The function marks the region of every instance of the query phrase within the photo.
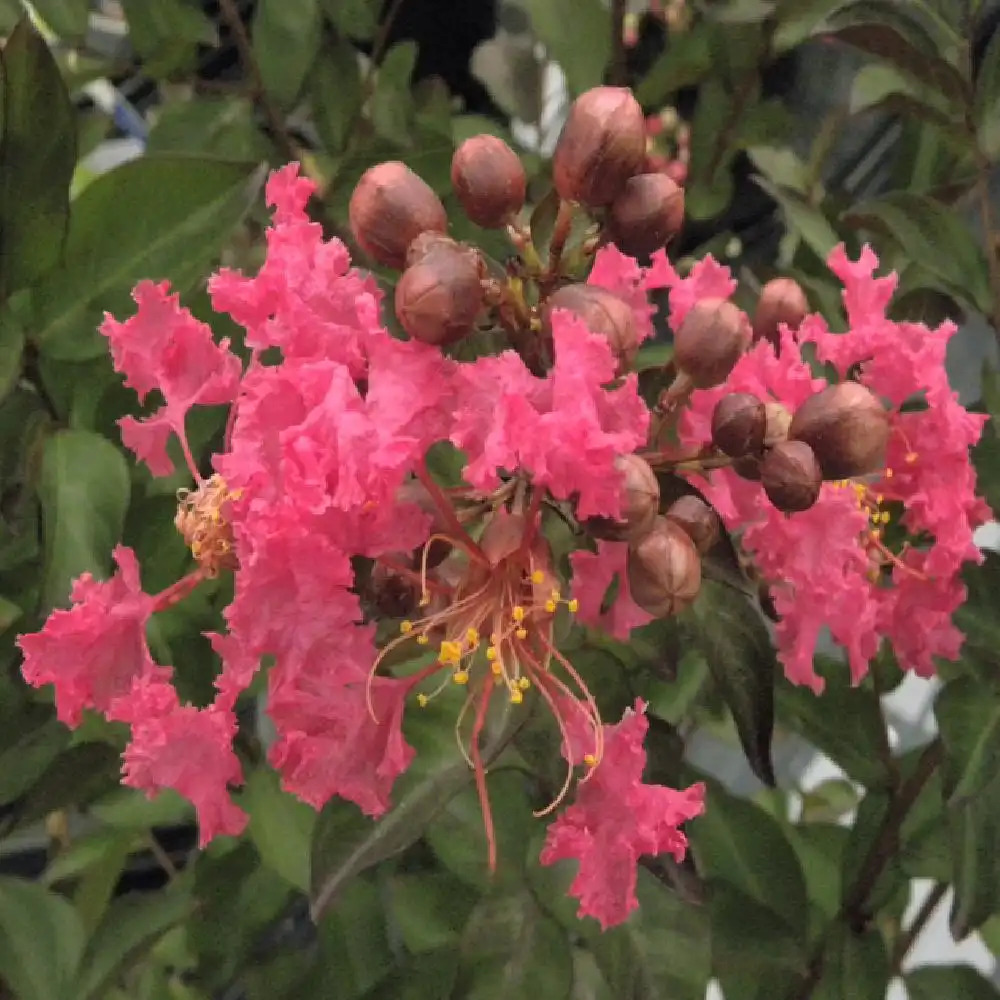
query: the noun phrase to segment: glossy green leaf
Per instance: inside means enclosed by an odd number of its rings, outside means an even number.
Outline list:
[[[394,143],[405,144],[409,137],[414,108],[414,101],[411,89],[411,80],[417,57],[417,44],[409,40],[394,45],[385,55],[378,69],[372,98],[370,115],[372,124],[376,132],[381,138]]]
[[[893,852],[873,883],[869,875],[868,860],[873,849],[879,843],[890,801],[888,792],[869,790],[860,804],[844,852],[842,866],[842,904],[851,901],[860,879],[867,885],[866,893],[867,905],[872,913],[888,902],[905,882],[898,855]]]
[[[774,784],[771,742],[774,719],[774,681],[776,665],[775,651],[759,610],[745,597],[719,582],[705,579],[693,607],[682,616],[683,628],[702,651],[714,681],[730,709],[747,759],[757,776],[768,785]]]
[[[796,933],[804,935],[807,918],[806,884],[798,857],[787,834],[778,821],[757,805],[729,794],[719,786],[711,786],[707,800],[705,813],[690,823],[687,828],[700,873],[714,883],[725,883],[771,911]]]
[[[508,894],[491,894],[482,899],[472,912],[463,936],[463,958],[457,990],[465,1000],[492,1000],[496,997],[538,995],[550,1000],[568,1000],[572,986],[572,960],[568,936],[555,920],[541,909],[530,891],[522,889]]]
[[[42,352],[61,360],[82,360],[106,353],[107,341],[95,331],[105,310],[122,317],[135,309],[129,296],[133,286],[142,279],[169,280],[180,292],[205,275],[230,233],[251,205],[259,182],[251,183],[251,167],[195,157],[147,157],[125,164],[96,179],[75,202],[65,249],[65,264],[40,286],[34,298],[36,319],[32,335]]]
[[[904,979],[910,1000],[968,1000],[998,1000],[1000,993],[992,983],[974,968],[966,965],[936,965],[916,969],[908,973]]]
[[[242,806],[249,814],[248,832],[264,863],[301,891],[308,891],[310,883],[310,846],[317,816],[316,811],[281,788],[277,773],[270,769],[257,769],[248,775],[240,801]]]
[[[811,928],[814,933],[825,932],[829,923],[834,920],[840,908],[842,889],[841,879],[844,854],[849,836],[849,830],[839,824],[820,822],[811,822],[798,825],[793,830],[790,838],[800,861],[806,885],[806,891],[810,906],[818,917]]]
[[[967,799],[947,810],[948,833],[951,847],[953,899],[950,917],[951,932],[959,941],[998,911],[1000,900],[1000,858],[997,853],[1000,842],[1000,776],[973,799]]]
[[[364,40],[371,38],[375,34],[382,5],[380,0],[323,0],[323,9],[341,35],[351,39]]]
[[[85,571],[105,574],[112,548],[120,537],[129,500],[130,488],[127,464],[120,451],[104,438],[87,431],[64,430],[56,433],[45,443],[38,492],[42,507],[45,560],[43,604],[47,609],[62,604],[67,597],[71,581]]]
[[[155,123],[150,131],[146,149],[148,154],[180,153],[213,157],[242,162],[262,161],[274,157],[273,146],[261,130],[254,107],[247,98],[200,96],[195,98],[168,101],[158,109]]]
[[[143,0],[122,0],[128,23],[130,41],[141,58],[144,72],[153,76],[169,76],[180,72],[194,70],[197,64],[198,46],[218,45],[217,33],[212,23],[198,7],[182,0],[159,0],[155,3],[148,3]]]
[[[135,893],[119,897],[110,907],[88,943],[81,965],[75,996],[80,1000],[101,1000],[120,974],[141,955],[156,943],[170,928],[179,924],[192,912],[196,901],[180,887],[154,893]]]
[[[712,72],[714,61],[713,35],[717,29],[711,23],[695,22],[689,31],[670,40],[670,44],[658,57],[636,88],[637,99],[645,106],[658,106],[679,89],[699,83]]]
[[[22,20],[11,34],[0,56],[3,79],[3,133],[0,142],[0,302],[16,290],[34,282],[58,263],[67,227],[69,208],[69,185],[75,163],[76,131],[74,112],[58,66],[45,42],[27,20]]]
[[[70,40],[84,36],[88,25],[88,15],[91,5],[89,0],[32,0],[32,4],[47,27],[64,39]]]
[[[984,154],[992,160],[1000,156],[1000,33],[994,32],[983,56],[976,81],[974,112],[980,146]]]
[[[560,66],[565,74],[570,92],[575,96],[592,87],[601,84],[611,52],[608,12],[599,0],[517,0],[529,15],[534,32],[546,47],[550,55]]]
[[[846,668],[839,664],[829,663],[830,669],[823,671],[828,677],[824,691],[818,695],[804,687],[781,682],[777,690],[777,706],[782,723],[799,734],[828,756],[852,778],[867,787],[885,786],[889,780],[886,768],[884,748],[886,737],[877,696],[872,690],[852,687],[844,674]]]
[[[31,712],[34,724],[5,746],[0,756],[0,805],[6,805],[28,792],[68,743],[69,735],[64,725],[54,718],[41,721]]]
[[[799,236],[802,240],[821,260],[825,261],[831,250],[840,242],[840,238],[821,209],[808,201],[800,194],[785,188],[779,187],[761,177],[755,177],[755,182],[776,201],[784,217],[788,228]]]
[[[971,677],[959,677],[946,685],[935,700],[935,713],[945,750],[944,768],[945,790],[950,806],[980,794],[995,778],[1000,768],[1000,705],[993,690],[986,688]]]
[[[394,923],[408,951],[415,954],[449,946],[457,946],[464,927],[479,897],[477,893],[460,880],[441,870],[398,875],[392,879],[390,907]],[[455,836],[466,836],[463,830]]]
[[[0,978],[19,1000],[65,1000],[76,996],[75,977],[84,943],[83,932],[80,922],[72,907],[65,899],[35,884],[8,877],[0,877]]]
[[[822,975],[818,985],[811,995],[816,1000],[884,1000],[890,977],[889,956],[881,933],[874,929],[856,933],[840,922],[834,924],[824,952]]]
[[[417,955],[398,968],[393,970],[387,978],[372,990],[364,994],[362,1000],[439,1000],[452,995],[458,969],[459,955],[456,949],[448,947]]]
[[[0,403],[14,387],[21,374],[24,345],[26,340],[24,329],[18,320],[5,308],[0,307]]]
[[[990,294],[985,259],[979,246],[966,224],[951,210],[926,197],[906,191],[899,191],[851,207],[841,218],[846,224],[891,237],[906,255],[937,277],[962,300],[971,302],[985,312],[989,311]]]
[[[288,108],[295,104],[323,40],[319,0],[261,0],[257,3],[252,28],[253,50],[267,94],[280,106]]]
[[[739,113],[734,97],[719,78],[712,76],[699,88],[698,101],[691,126],[690,169],[685,191],[685,208],[688,216],[702,220],[712,218],[722,212],[732,199],[733,182],[730,167],[735,154],[732,132]]]
[[[329,152],[337,152],[343,149],[360,115],[362,99],[361,76],[357,53],[352,45],[341,39],[324,46],[316,60],[310,83],[316,127]]]

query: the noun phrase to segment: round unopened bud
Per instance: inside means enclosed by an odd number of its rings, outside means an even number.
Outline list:
[[[763,287],[753,318],[753,338],[755,342],[766,338],[777,349],[780,344],[779,324],[785,324],[791,331],[796,332],[809,311],[809,304],[804,291],[797,282],[789,278],[777,278],[766,283]]]
[[[765,422],[764,447],[769,448],[788,438],[792,415],[784,405],[775,401],[765,404]]]
[[[697,388],[710,388],[723,383],[749,344],[752,336],[749,323],[743,312],[730,302],[720,299],[704,299],[694,305],[676,331],[674,341],[674,362],[678,369],[686,374]]]
[[[621,518],[617,520],[606,518],[591,518],[585,523],[589,531],[595,538],[620,541],[639,537],[651,528],[657,516],[660,496],[659,483],[653,470],[645,460],[634,454],[618,456],[615,462],[616,469],[622,473],[624,479]]]
[[[624,188],[611,204],[607,216],[607,231],[610,238],[623,252],[633,255],[647,255],[663,247],[680,231],[684,217],[684,191],[667,174],[656,172],[634,175],[627,181]]]
[[[401,162],[391,161],[378,164],[368,169],[357,183],[349,203],[349,221],[352,232],[362,250],[377,262],[387,267],[402,268],[405,264],[407,248],[420,233],[429,231],[443,233],[447,227],[447,217],[443,204],[431,188],[415,173]]]
[[[855,382],[844,382],[825,389],[805,401],[797,410],[789,428],[789,438],[807,443],[813,449],[826,479],[838,480],[875,472],[883,466],[889,435],[889,417],[881,402],[865,387]]]
[[[684,529],[674,522],[663,517],[657,517],[651,529],[630,545],[627,555],[627,573],[631,599],[644,610],[657,617],[671,616],[685,609],[696,599],[701,583],[701,568],[700,557],[694,543]]]
[[[456,195],[469,219],[483,228],[499,228],[522,208],[526,195],[526,177],[524,168],[519,157],[501,138],[483,133],[463,142],[454,153],[451,166],[451,182]]]
[[[730,457],[737,458],[750,454],[758,454],[764,446],[766,419],[765,404],[758,398],[750,393],[731,393],[721,398],[715,407],[712,417],[712,441],[715,447]]]
[[[611,203],[623,189],[628,179],[641,170],[644,162],[646,146],[645,121],[641,107],[629,89],[603,86],[594,88],[582,94],[572,105],[554,151],[552,164],[555,188],[562,199],[579,202],[588,207],[600,207]]]
[[[447,240],[437,242],[404,271],[395,288],[395,311],[400,324],[409,336],[424,343],[442,346],[453,343],[471,332],[484,301],[481,258],[475,250]]]
[[[786,512],[805,511],[817,501],[822,483],[822,471],[813,450],[804,442],[789,440],[780,442],[768,451],[761,463],[760,472],[761,482],[770,501],[779,510]]]
[[[747,455],[734,460],[731,466],[734,472],[742,478],[750,481],[759,482],[761,477],[760,472],[761,457],[758,455]]]
[[[679,525],[690,537],[699,553],[705,554],[719,538],[720,524],[718,515],[705,501],[693,494],[687,494],[677,499],[663,514],[666,519]]]
[[[564,286],[552,294],[546,301],[543,311],[545,326],[551,331],[551,316],[554,309],[566,309],[577,315],[591,331],[604,336],[618,361],[618,374],[628,370],[634,360],[640,344],[640,339],[632,309],[624,299],[609,290],[596,286],[579,283]]]

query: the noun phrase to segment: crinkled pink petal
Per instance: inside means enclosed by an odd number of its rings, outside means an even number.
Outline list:
[[[169,676],[169,671],[153,662],[146,643],[146,626],[154,610],[154,598],[141,591],[138,566],[133,550],[119,545],[112,554],[119,569],[107,582],[96,582],[88,572],[76,580],[71,591],[72,608],[53,611],[40,632],[20,636],[17,641],[24,655],[22,671],[26,681],[36,687],[50,683],[54,685],[57,713],[61,721],[73,727],[79,724],[84,708],[105,712],[116,698],[128,692],[136,681],[142,678]]]
[[[146,792],[150,799],[165,788],[173,789],[194,804],[199,824],[199,843],[202,848],[218,835],[239,835],[246,825],[247,815],[232,802],[228,786],[243,784],[242,769],[231,745],[238,725],[231,710],[214,706],[202,709],[179,705],[175,689],[168,682],[147,679],[135,685],[130,693],[116,700],[108,717],[129,723],[132,728],[131,739],[123,755],[123,784]]]
[[[626,568],[627,542],[597,541],[597,553],[577,549],[569,555],[573,575],[572,594],[580,602],[576,618],[583,624],[602,629],[615,638],[627,641],[633,629],[648,623],[654,619],[631,599]],[[618,581],[617,595],[607,610],[602,612],[603,602],[608,590],[616,576]]]
[[[641,782],[647,756],[642,744],[648,727],[643,701],[637,701],[635,711],[627,711],[619,724],[605,726],[603,757],[587,781],[578,784],[575,801],[549,827],[540,860],[546,866],[565,859],[576,859],[580,866],[569,892],[580,901],[579,915],[595,917],[604,929],[624,921],[638,905],[635,893],[639,857],[670,852],[679,861],[686,853],[687,839],[678,826],[704,811],[704,785],[698,784],[681,791]]]
[[[375,656],[372,628],[345,626],[324,642],[318,643],[299,657],[280,659],[271,672],[268,712],[279,735],[269,757],[282,776],[283,787],[318,809],[334,795],[353,801],[366,815],[379,816],[389,808],[391,791],[397,777],[407,769],[415,753],[401,734],[404,701],[412,686],[408,681],[383,677],[369,678],[370,666]]]

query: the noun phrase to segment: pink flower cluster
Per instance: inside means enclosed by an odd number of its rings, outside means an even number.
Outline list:
[[[634,908],[635,865],[640,854],[685,850],[679,824],[702,811],[701,786],[682,792],[643,784],[643,705],[616,725],[603,725],[585,691],[571,692],[550,665],[565,662],[551,644],[552,612],[565,601],[536,537],[541,494],[575,502],[581,517],[618,515],[621,496],[614,459],[645,444],[649,417],[633,375],[614,382],[615,360],[607,343],[567,312],[553,316],[554,365],[545,377],[535,377],[513,351],[461,365],[426,344],[396,340],[380,324],[381,295],[373,280],[353,270],[343,244],[326,240],[304,210],[313,187],[292,164],[271,176],[266,197],[275,210],[264,264],[253,278],[224,269],[209,282],[213,306],[244,327],[251,358],[247,368],[172,296],[166,284],[142,283],[135,289],[136,313],[124,322],[107,316],[102,327],[118,369],[141,398],[158,389],[165,404],[149,417],[121,421],[123,440],[156,476],[175,470],[169,447],[175,438],[197,485],[182,501],[177,520],[198,568],[158,596],[143,593],[134,552],[116,548],[117,573],[104,584],[85,576],[74,585],[70,609],[54,611],[42,631],[19,638],[28,682],[54,685],[59,717],[73,727],[88,708],[132,726],[124,761],[124,783],[150,793],[172,787],[196,806],[203,845],[218,834],[239,834],[247,819],[230,794],[243,779],[233,747],[236,700],[268,656],[268,711],[278,734],[269,756],[287,789],[317,808],[339,795],[375,817],[389,808],[393,784],[415,756],[401,729],[405,704],[419,700],[424,680],[443,669],[468,688],[476,722],[470,752],[479,766],[479,738],[492,691],[508,691],[515,706],[531,686],[552,706],[588,719],[588,738],[560,722],[568,765],[587,768],[576,800],[551,826],[543,860],[574,857],[581,865],[574,887],[582,911],[610,926]],[[452,537],[470,553],[470,579],[422,626],[405,623],[421,641],[445,629],[439,660],[431,668],[376,672],[375,626],[363,615],[351,558],[387,559],[425,545],[432,519],[402,488],[416,477],[435,501]],[[201,579],[233,568],[236,595],[224,614],[225,633],[209,636],[221,660],[214,701],[204,708],[179,704],[168,667],[153,662],[145,638],[150,616],[184,597]],[[468,538],[424,463],[429,446],[447,440],[466,453],[465,481],[478,496],[511,498],[512,475],[530,477],[531,499],[513,543],[489,550]],[[200,475],[185,437],[185,417],[193,406],[232,403],[225,446],[208,477]],[[470,680],[466,665],[483,631],[494,673]]]

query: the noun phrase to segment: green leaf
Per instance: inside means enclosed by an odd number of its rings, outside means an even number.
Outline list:
[[[907,974],[904,979],[910,1000],[978,1000],[996,1000],[1000,995],[995,986],[975,969],[966,965],[935,965],[916,969]]]
[[[398,931],[408,951],[412,953],[420,953],[458,944],[463,929],[479,896],[460,880],[444,872],[436,871],[397,875],[391,881],[391,911]]]
[[[46,26],[63,39],[70,40],[84,36],[88,26],[90,4],[89,0],[33,0],[32,4]]]
[[[825,35],[844,42],[890,63],[901,71],[957,102],[957,108],[961,108],[966,98],[968,88],[963,75],[947,56],[946,46],[958,39],[953,35],[945,37],[910,15],[905,6],[889,0],[860,0],[842,7],[827,19],[821,32]]]
[[[970,302],[982,311],[988,312],[990,299],[988,276],[983,253],[966,225],[951,210],[926,197],[906,191],[899,191],[854,206],[844,213],[841,220],[847,225],[890,236],[907,256],[944,282],[947,290],[951,291],[962,301]]]
[[[726,883],[777,915],[794,932],[804,936],[807,920],[806,886],[801,865],[791,842],[779,822],[757,805],[724,792],[720,786],[711,786],[704,814],[688,824],[688,832],[701,873],[713,883]]]
[[[144,72],[153,76],[167,76],[196,69],[199,46],[218,46],[218,38],[212,23],[198,7],[182,0],[157,0],[155,5],[139,0],[122,0],[128,23],[130,41],[141,58]]]
[[[774,649],[760,613],[747,598],[721,583],[706,579],[693,606],[682,617],[682,626],[702,651],[714,680],[731,711],[746,756],[755,773],[764,783],[773,786],[774,780],[771,746],[774,717],[774,681],[776,662]]]
[[[861,876],[882,829],[890,803],[890,795],[885,791],[869,790],[859,806],[843,856],[841,884],[842,888],[842,902],[847,902]],[[904,881],[899,856],[894,853],[873,884],[868,887],[867,902],[870,912],[875,912],[894,896]]]
[[[324,46],[316,60],[310,84],[316,127],[329,153],[343,150],[361,110],[362,98],[362,85],[357,53],[352,45],[340,39]]]
[[[884,1000],[891,974],[888,954],[882,934],[875,929],[856,933],[840,922],[835,922],[824,952],[822,976],[817,987],[811,995],[816,1000]]]
[[[492,894],[481,900],[471,914],[463,936],[463,960],[459,975],[458,993],[466,1000],[492,1000],[497,997],[523,997],[535,995],[551,1000],[569,1000],[572,983],[572,958],[567,935],[555,920],[541,910],[530,891],[522,889],[508,894]]]
[[[22,361],[25,342],[25,333],[23,327],[7,308],[0,306],[0,403],[4,399],[17,383],[22,371]]]
[[[806,884],[806,890],[809,902],[820,918],[814,924],[813,931],[825,932],[828,924],[834,920],[839,911],[842,893],[841,877],[844,853],[849,836],[849,830],[839,824],[811,822],[796,826],[793,830],[792,841],[801,864]]]
[[[996,674],[996,668],[1000,660],[1000,620],[996,613],[996,596],[1000,590],[1000,554],[987,550],[983,564],[977,565],[967,565],[962,574],[962,580],[967,589],[966,602],[955,612],[955,623],[965,636],[962,654],[962,662],[974,668],[975,673],[989,683]],[[993,431],[994,419],[985,426],[988,434]],[[983,470],[977,466],[977,472],[981,480]],[[998,442],[998,461],[1000,463],[1000,442]]]
[[[87,431],[62,430],[56,433],[45,444],[38,490],[43,519],[45,566],[42,602],[45,609],[57,606],[65,602],[71,581],[86,571],[102,573],[107,566],[112,548],[120,537],[130,494],[128,467],[122,454],[106,439]]]
[[[1000,702],[996,697],[996,692],[984,687],[971,677],[959,677],[946,685],[938,695],[935,704],[935,714],[945,750],[944,767],[945,790],[950,807],[981,793],[995,778],[1000,767]]]
[[[357,40],[366,40],[373,37],[377,28],[381,4],[380,0],[323,0],[324,11],[341,35]]]
[[[250,816],[248,832],[261,857],[262,861],[298,889],[307,892],[310,884],[310,845],[318,814],[312,808],[281,789],[277,773],[270,769],[258,769],[249,774],[240,803]]]
[[[34,294],[35,320],[33,335],[42,352],[61,360],[84,360],[105,354],[108,342],[95,331],[105,310],[120,316],[133,308],[129,293],[136,282],[145,279],[168,280],[181,292],[203,276],[255,196],[259,180],[251,184],[249,166],[207,159],[163,156],[142,158],[125,164],[97,178],[75,202],[65,249],[65,265],[44,281]]]
[[[697,103],[691,127],[691,147],[690,174],[685,193],[685,206],[688,216],[697,219],[709,219],[721,213],[730,202],[733,191],[733,180],[730,169],[735,153],[732,134],[739,112],[735,99],[719,78],[711,77],[699,90]]]
[[[35,281],[58,263],[69,218],[69,186],[76,158],[76,132],[75,115],[58,66],[49,49],[27,20],[22,20],[11,34],[0,56],[3,76],[3,135],[0,144],[0,302],[14,291]]]
[[[611,53],[608,11],[598,0],[518,0],[519,5],[529,14],[534,32],[564,72],[570,92],[575,96],[594,86],[601,84]]]
[[[186,893],[176,887],[153,893],[135,893],[120,897],[110,907],[87,945],[74,995],[79,1000],[102,1000],[119,975],[142,954],[150,949],[168,930],[184,921],[194,909],[195,901]]]
[[[825,261],[831,250],[840,242],[840,238],[822,211],[798,193],[775,185],[761,177],[755,176],[754,181],[775,200],[783,214],[788,228],[799,235],[803,241],[816,255],[820,260]]]
[[[997,911],[1000,894],[1000,865],[997,850],[1000,839],[1000,776],[974,799],[966,799],[947,811],[949,839],[951,843],[953,900],[950,918],[951,931],[956,940],[960,940],[983,923]]]
[[[282,108],[290,108],[298,97],[322,42],[321,19],[318,0],[258,0],[252,28],[253,50],[265,88],[269,96]]]
[[[982,151],[989,159],[1000,157],[1000,34],[994,31],[990,42],[982,58],[977,79],[974,103],[974,118],[978,131],[979,144]]]
[[[240,97],[199,96],[195,98],[168,101],[158,109],[155,123],[149,134],[146,150],[147,154],[180,153],[215,157],[242,162],[259,162],[274,157],[273,147],[262,132],[257,122],[253,105],[248,99]]]
[[[377,135],[393,143],[404,144],[408,139],[414,111],[414,102],[411,87],[411,80],[418,52],[416,42],[408,40],[394,45],[385,55],[378,69],[371,101],[370,119]]]
[[[364,994],[362,1000],[437,1000],[452,996],[458,968],[459,952],[451,947],[417,955],[393,972],[370,992]]]
[[[34,725],[5,747],[0,756],[0,805],[6,805],[26,793],[58,756],[69,740],[69,735],[64,725],[53,717],[40,724]]]
[[[75,975],[84,943],[82,926],[72,906],[64,899],[35,884],[7,877],[0,877],[0,977],[19,1000],[63,1000],[76,995]]]
[[[717,30],[710,22],[696,22],[689,31],[670,40],[670,44],[657,59],[636,88],[636,98],[645,106],[659,106],[672,94],[682,88],[699,83],[712,72],[714,65],[714,36]]]
[[[783,682],[778,685],[777,700],[779,715],[783,722],[828,756],[851,777],[867,787],[885,787],[889,781],[883,753],[885,735],[878,699],[872,690],[851,687],[845,675],[847,669],[838,663],[820,660],[821,671],[828,679],[822,695],[817,695],[807,688]],[[825,661],[829,669],[821,669]]]

